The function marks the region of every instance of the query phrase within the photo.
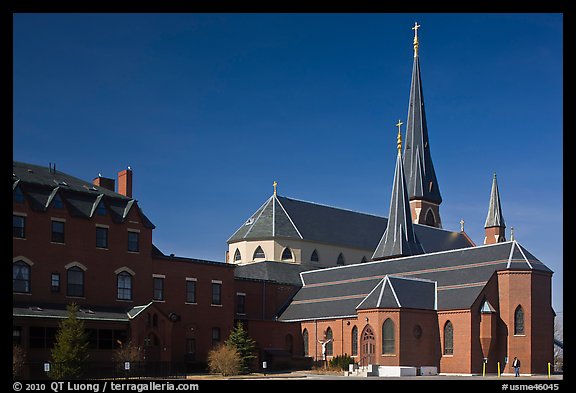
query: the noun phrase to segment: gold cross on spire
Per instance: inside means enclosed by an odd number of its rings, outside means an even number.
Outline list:
[[[402,147],[401,130],[401,125],[404,124],[400,119],[396,125],[398,127],[397,144],[398,150],[400,154],[400,152]]]
[[[421,27],[416,21],[415,24],[413,28],[411,28],[415,31],[414,42],[413,40],[414,50],[414,56],[415,58],[418,54],[418,48],[419,44],[418,39],[418,29]]]
[[[277,195],[277,184],[278,184],[275,180],[273,183],[274,193],[274,195]]]

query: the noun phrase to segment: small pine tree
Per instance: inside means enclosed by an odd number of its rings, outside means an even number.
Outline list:
[[[235,328],[231,332],[229,338],[225,342],[226,345],[235,348],[239,355],[241,360],[241,366],[240,373],[250,373],[250,363],[257,357],[254,355],[255,341],[249,337],[248,333],[245,331],[242,323],[238,322]]]
[[[67,305],[67,318],[60,322],[56,337],[56,341],[52,353],[52,359],[54,364],[50,372],[50,377],[54,379],[76,379],[82,376],[83,371],[87,357],[88,341],[83,321],[77,319],[78,305],[74,304]]]

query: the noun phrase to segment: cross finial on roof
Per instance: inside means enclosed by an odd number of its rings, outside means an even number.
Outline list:
[[[413,40],[414,50],[414,56],[416,57],[418,53],[418,48],[419,44],[418,39],[418,29],[421,27],[416,21],[415,24],[413,28],[411,28],[415,31],[414,42]]]
[[[464,224],[465,222],[462,218],[460,221],[461,228],[461,232],[464,232]]]
[[[277,184],[278,184],[275,180],[273,183],[274,193],[274,195],[277,195]]]
[[[400,119],[396,125],[398,127],[397,144],[398,151],[400,152],[402,147],[401,130],[401,126],[403,123]]]

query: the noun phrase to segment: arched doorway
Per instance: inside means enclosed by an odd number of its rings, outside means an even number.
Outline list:
[[[375,359],[376,341],[374,332],[371,326],[367,325],[362,332],[360,350],[360,365],[363,366],[370,364],[374,364]]]

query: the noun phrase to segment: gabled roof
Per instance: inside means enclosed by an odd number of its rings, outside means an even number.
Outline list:
[[[386,275],[366,297],[360,303],[355,309],[390,308],[404,308],[425,309],[432,310],[436,308],[436,282],[428,280]]]
[[[314,270],[301,273],[303,286],[296,294],[290,304],[278,318],[284,321],[307,320],[352,316],[356,316],[356,308],[363,302],[374,302],[375,292],[380,283],[381,289],[385,289],[383,278],[388,276],[400,303],[417,305],[410,300],[412,287],[389,277],[396,277],[418,279],[436,283],[436,306],[438,310],[467,309],[474,303],[490,278],[498,270],[535,270],[548,273],[553,272],[514,240],[494,244],[385,260]],[[430,305],[433,301],[433,293],[429,291],[427,298],[418,300]],[[383,300],[390,301],[390,296],[383,292]]]
[[[79,217],[91,218],[94,214],[99,203],[104,203],[114,222],[120,223],[124,221],[131,210],[136,209],[146,227],[154,228],[154,224],[146,217],[134,199],[93,184],[53,169],[31,164],[13,161],[13,190],[19,187],[33,210],[45,212],[53,202],[55,198],[60,197],[71,215]]]
[[[269,239],[274,238],[273,233],[277,236],[352,248],[374,252],[387,226],[387,218],[285,197],[277,195],[271,197],[253,213],[228,240],[229,244],[245,240],[249,241]],[[425,252],[433,252],[466,247],[473,245],[463,233],[450,231],[419,224],[413,224],[414,231]],[[271,220],[274,212],[277,220]],[[277,203],[271,204],[275,198]],[[254,229],[250,230],[253,225]]]

